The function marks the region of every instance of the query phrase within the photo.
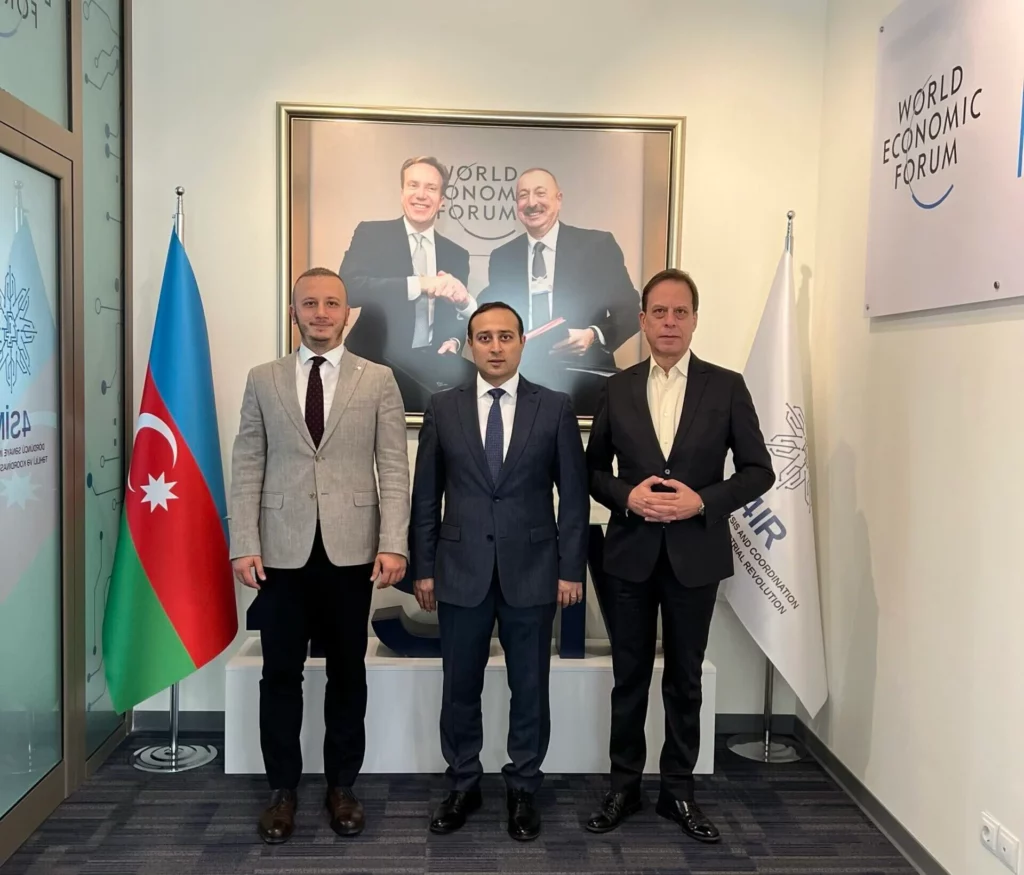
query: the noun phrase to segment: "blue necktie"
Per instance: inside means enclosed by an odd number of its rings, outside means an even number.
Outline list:
[[[496,484],[503,460],[503,425],[500,407],[500,398],[506,394],[504,389],[494,388],[488,391],[493,400],[488,416],[486,427],[484,446],[485,454],[492,479]]]

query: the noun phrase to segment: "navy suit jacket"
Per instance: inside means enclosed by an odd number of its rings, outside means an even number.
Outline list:
[[[512,607],[528,607],[551,603],[557,600],[557,580],[583,582],[586,568],[589,504],[585,455],[577,421],[568,396],[520,379],[509,447],[496,483],[492,480],[483,450],[475,382],[432,395],[420,430],[412,498],[411,559],[414,579],[434,578],[436,600],[469,608],[480,604],[489,591],[496,563],[503,596]],[[554,506],[553,487],[558,489],[557,521]]]
[[[415,274],[403,218],[393,220],[361,222],[356,228],[339,270],[346,287],[350,306],[362,308],[345,345],[354,352],[378,363],[391,363],[411,349],[415,324],[415,302],[409,301],[407,278]],[[440,234],[435,229],[436,269],[452,275],[468,285],[469,271],[469,255],[467,250]],[[433,340],[432,345],[435,350],[448,339],[454,338],[462,342],[466,335],[466,325],[449,301],[440,299],[435,302]]]
[[[663,456],[651,416],[647,393],[650,359],[607,379],[586,449],[592,496],[611,511],[604,548],[603,567],[606,573],[630,582],[643,582],[651,576],[664,543],[676,578],[686,587],[714,584],[734,574],[729,515],[770,490],[775,482],[774,471],[749,391],[741,374],[703,361],[691,354],[681,417],[668,458]],[[666,524],[646,522],[626,508],[632,488],[652,475],[677,480],[697,492],[705,503],[705,515]],[[727,479],[723,476],[726,457],[731,449],[735,472]],[[612,469],[617,458],[617,475]]]
[[[614,368],[613,352],[626,340],[637,333],[640,298],[629,277],[621,249],[611,232],[579,228],[562,222],[559,229],[553,284],[553,317],[565,317],[568,328],[582,329],[594,325],[602,331],[606,345],[595,344],[580,363]],[[528,251],[527,234],[522,234],[492,252],[489,261],[488,287],[478,296],[479,302],[501,301],[513,307],[526,321],[529,303]]]

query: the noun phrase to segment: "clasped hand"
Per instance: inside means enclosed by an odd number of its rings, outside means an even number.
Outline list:
[[[422,292],[431,298],[440,298],[449,300],[456,306],[461,307],[467,304],[470,296],[466,287],[458,278],[440,271],[436,277],[420,277],[420,287]]]
[[[630,510],[648,522],[667,523],[692,518],[698,514],[702,505],[701,497],[688,486],[676,480],[652,476],[633,488],[626,503]],[[671,489],[671,492],[652,491],[652,486],[660,484]]]

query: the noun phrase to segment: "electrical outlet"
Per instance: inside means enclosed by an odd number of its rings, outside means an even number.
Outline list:
[[[982,844],[992,853],[998,855],[997,848],[997,841],[1000,825],[991,815],[986,812],[982,812],[981,818],[980,837]]]
[[[1006,830],[1005,827],[1000,826],[998,831],[996,843],[996,854],[1003,863],[1014,873],[1018,873],[1019,857],[1019,842],[1017,838]]]

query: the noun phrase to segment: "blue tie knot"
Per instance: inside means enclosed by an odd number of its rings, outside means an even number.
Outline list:
[[[488,391],[488,393],[496,402],[505,394],[505,390],[501,388],[493,388]]]

